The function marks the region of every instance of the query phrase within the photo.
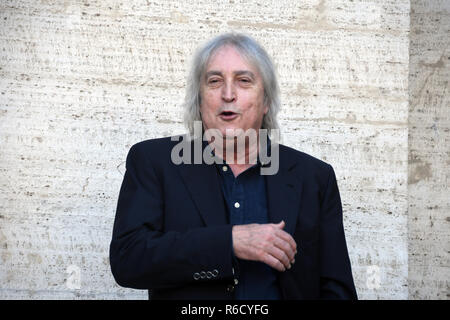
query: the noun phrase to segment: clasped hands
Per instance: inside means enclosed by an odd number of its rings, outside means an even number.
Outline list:
[[[286,222],[282,221],[277,224],[257,224],[237,225],[233,226],[232,231],[233,247],[235,256],[241,259],[247,260],[260,261],[281,272],[291,268],[291,264],[295,263],[295,255],[297,252],[297,247],[296,243],[290,234],[283,230]]]

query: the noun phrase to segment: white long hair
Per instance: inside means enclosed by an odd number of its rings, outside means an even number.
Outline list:
[[[201,99],[200,91],[201,87],[201,80],[210,59],[216,51],[226,45],[230,45],[236,49],[246,60],[257,68],[262,77],[264,92],[264,103],[268,108],[268,112],[264,115],[261,128],[266,129],[270,132],[273,129],[280,129],[276,117],[280,109],[279,89],[274,66],[267,52],[253,39],[247,35],[235,33],[226,33],[213,38],[202,47],[198,49],[194,57],[188,79],[184,104],[184,123],[188,129],[191,137],[194,137],[194,121],[201,121],[200,107]]]

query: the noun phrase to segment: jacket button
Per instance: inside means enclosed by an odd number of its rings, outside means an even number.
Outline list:
[[[205,271],[201,271],[200,274],[201,279],[205,279],[206,277],[206,272]]]
[[[200,274],[196,272],[195,274],[194,272],[193,278],[194,276],[194,280],[198,280],[200,278]]]
[[[214,269],[212,272],[212,273],[215,278],[218,274],[219,273],[217,269]]]
[[[211,279],[213,276],[211,271],[207,271],[206,275],[207,279]]]
[[[234,286],[232,285],[228,285],[227,288],[228,293],[229,292],[233,292],[234,290]]]

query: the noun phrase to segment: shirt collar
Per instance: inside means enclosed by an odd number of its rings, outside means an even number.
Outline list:
[[[214,164],[217,166],[224,165],[228,165],[225,160],[222,159],[215,156],[214,150],[211,150],[211,155],[215,160]],[[271,162],[263,163],[261,162],[259,153],[258,151],[256,164],[253,166],[263,167],[267,167],[270,163]],[[267,142],[266,146],[267,150],[267,155],[269,155],[270,157],[271,151],[271,141],[268,135],[267,138]],[[208,141],[202,140],[203,150],[209,145]]]

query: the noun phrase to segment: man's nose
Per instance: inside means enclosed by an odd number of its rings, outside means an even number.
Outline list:
[[[222,99],[227,102],[234,102],[236,99],[236,94],[235,89],[233,84],[229,83],[225,83],[225,84],[222,88]]]

